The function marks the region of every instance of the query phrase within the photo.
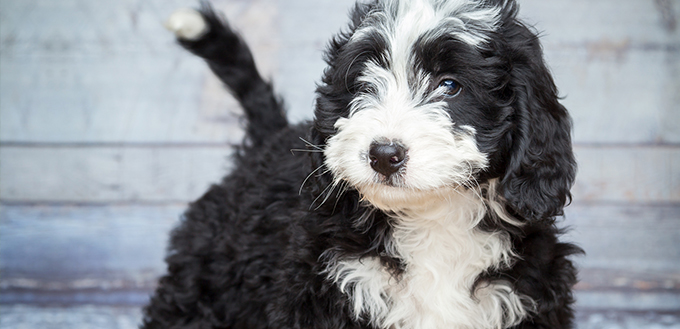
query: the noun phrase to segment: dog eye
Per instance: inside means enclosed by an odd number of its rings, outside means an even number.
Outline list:
[[[462,87],[459,83],[452,79],[445,79],[440,82],[438,87],[441,88],[445,88],[445,95],[449,97],[454,97],[458,95],[461,91]]]

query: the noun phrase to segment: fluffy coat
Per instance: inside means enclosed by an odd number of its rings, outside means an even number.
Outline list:
[[[189,207],[180,225],[173,231],[167,259],[168,269],[145,311],[143,328],[398,328],[411,329],[572,328],[572,290],[577,273],[568,256],[581,252],[576,246],[558,241],[560,231],[554,223],[569,199],[576,168],[570,142],[570,121],[567,111],[558,101],[557,90],[543,60],[537,35],[518,20],[515,1],[421,0],[377,0],[355,5],[349,28],[332,39],[325,56],[328,64],[319,87],[314,121],[295,125],[287,123],[282,103],[259,75],[247,45],[205,3],[199,12],[187,11],[169,24],[183,47],[203,58],[241,103],[247,120],[245,141],[234,154],[234,170]],[[381,165],[374,154],[379,147],[399,150]]]

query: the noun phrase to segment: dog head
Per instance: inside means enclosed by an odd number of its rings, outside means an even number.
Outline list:
[[[383,211],[396,211],[426,205],[428,201],[456,193],[457,189],[471,188],[495,180],[510,212],[517,217],[527,219],[549,218],[560,214],[564,205],[570,197],[569,190],[575,175],[575,163],[571,148],[569,115],[558,101],[556,88],[542,57],[542,52],[536,34],[516,19],[517,6],[513,1],[433,0],[380,0],[356,5],[348,31],[341,33],[332,40],[326,55],[328,65],[319,88],[313,133],[314,143],[324,148],[317,161],[328,170],[321,182],[357,190],[364,200]]]

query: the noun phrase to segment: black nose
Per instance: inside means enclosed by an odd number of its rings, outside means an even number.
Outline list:
[[[406,148],[397,142],[390,142],[386,143],[380,142],[373,142],[370,146],[369,154],[370,164],[375,171],[388,177],[398,171],[406,163]]]

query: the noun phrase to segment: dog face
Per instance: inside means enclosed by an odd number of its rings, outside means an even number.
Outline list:
[[[315,124],[319,144],[325,145],[323,163],[332,176],[332,185],[345,184],[359,191],[363,198],[382,210],[396,211],[424,205],[435,196],[447,196],[459,189],[475,186],[491,178],[499,178],[502,183],[501,190],[519,215],[531,218],[557,215],[564,205],[574,174],[574,164],[569,137],[570,124],[566,110],[558,103],[554,84],[544,64],[536,36],[515,20],[516,8],[513,2],[454,0],[450,1],[418,0],[409,1],[385,0],[356,6],[349,32],[338,36],[331,44],[327,57],[329,65],[319,90]]]

